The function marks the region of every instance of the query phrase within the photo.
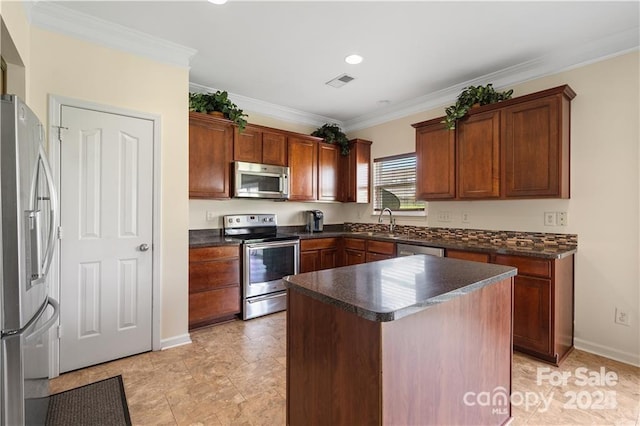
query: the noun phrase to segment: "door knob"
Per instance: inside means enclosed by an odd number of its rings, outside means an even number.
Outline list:
[[[144,252],[145,251],[149,250],[149,245],[145,243],[142,244],[138,247],[140,251]]]

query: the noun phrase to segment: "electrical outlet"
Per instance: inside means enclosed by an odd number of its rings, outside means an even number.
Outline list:
[[[616,307],[615,312],[615,323],[627,326],[631,326],[629,314],[624,309]]]
[[[567,226],[567,212],[557,212],[557,225],[560,226]]]
[[[467,212],[462,212],[461,217],[462,224],[463,223],[469,223],[470,221],[470,214]]]
[[[545,212],[544,215],[544,225],[547,226],[556,226],[557,224],[557,217],[556,212]]]
[[[450,222],[451,220],[451,213],[447,211],[441,211],[440,213],[439,211],[437,217],[439,222]]]
[[[209,221],[214,221],[216,220],[216,216],[214,212],[210,211],[207,211],[206,214],[206,220]]]

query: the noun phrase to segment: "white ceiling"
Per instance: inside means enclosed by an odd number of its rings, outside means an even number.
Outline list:
[[[226,90],[244,100],[248,98],[330,119],[352,128],[384,116],[401,115],[431,99],[443,103],[453,102],[457,93],[464,85],[493,82],[495,86],[513,84],[576,65],[639,48],[639,2],[479,2],[378,1],[374,2],[246,1],[230,0],[226,5],[218,6],[202,1],[55,1],[60,6],[100,18],[198,51],[190,60],[190,82],[206,88]],[[356,78],[339,90],[324,84],[343,72]],[[343,58],[353,52],[365,57],[360,65],[347,65]]]

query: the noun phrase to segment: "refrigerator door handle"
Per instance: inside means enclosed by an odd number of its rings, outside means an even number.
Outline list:
[[[59,315],[59,303],[53,298],[49,297],[47,300],[47,306],[52,306],[54,310],[53,314],[51,316],[41,327],[34,331],[25,338],[25,342],[30,342],[34,340],[44,333],[48,331],[51,326],[57,322]]]
[[[52,172],[42,145],[40,147],[40,160],[42,163],[46,181],[48,186],[50,202],[50,222],[48,240],[44,257],[42,272],[44,276],[46,276],[50,267],[53,257],[55,245],[56,234],[58,223],[58,197]]]

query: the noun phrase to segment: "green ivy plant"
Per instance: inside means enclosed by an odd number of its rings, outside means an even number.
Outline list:
[[[239,131],[243,132],[247,124],[246,118],[248,115],[228,98],[228,92],[219,90],[214,93],[189,93],[189,110],[191,111],[205,113],[216,111],[221,112],[224,117],[232,121],[238,125]]]
[[[491,83],[485,86],[471,86],[464,88],[459,95],[455,104],[450,106],[445,109],[446,116],[442,123],[450,130],[455,129],[457,120],[463,118],[474,104],[485,105],[495,103],[512,98],[513,89],[507,91],[499,92],[495,91]]]
[[[321,127],[314,131],[311,136],[319,137],[323,138],[325,142],[339,145],[341,149],[341,153],[344,157],[349,154],[349,141],[346,135],[341,131],[340,127],[336,124],[332,124],[326,123]]]

